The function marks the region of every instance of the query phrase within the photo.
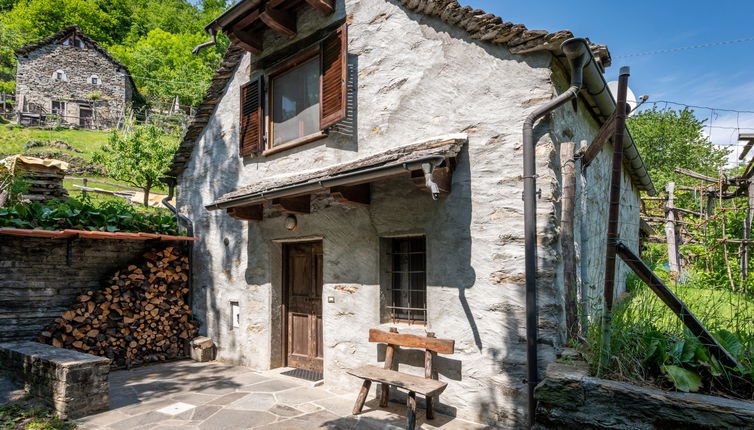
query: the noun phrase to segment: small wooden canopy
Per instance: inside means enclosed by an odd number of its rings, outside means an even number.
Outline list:
[[[259,55],[263,50],[263,35],[266,30],[271,29],[290,38],[294,38],[297,34],[296,21],[297,15],[302,9],[310,7],[317,10],[326,16],[333,14],[335,9],[334,0],[242,0],[207,26],[207,30],[213,33],[221,32],[227,35],[234,44],[255,55]]]

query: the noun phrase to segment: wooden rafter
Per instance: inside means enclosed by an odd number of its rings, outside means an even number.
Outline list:
[[[304,195],[304,196],[281,198],[272,199],[272,206],[281,212],[292,214],[308,214],[311,212],[310,203],[310,195]]]
[[[369,182],[362,184],[351,186],[339,186],[330,188],[330,192],[333,198],[339,203],[365,207],[369,206],[371,198],[371,191]]]
[[[253,220],[254,221],[261,221],[263,218],[263,207],[260,203],[259,205],[253,205],[249,206],[237,207],[227,209],[228,215],[236,219],[247,221]]]
[[[260,19],[269,27],[279,33],[291,38],[295,37],[297,33],[296,30],[296,20],[294,15],[289,12],[267,7],[260,15]]]
[[[305,0],[307,4],[316,9],[326,16],[333,14],[335,9],[334,6],[334,0]]]

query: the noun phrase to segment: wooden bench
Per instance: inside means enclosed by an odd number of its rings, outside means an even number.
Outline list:
[[[390,385],[408,391],[407,402],[407,428],[411,430],[415,429],[416,413],[416,392],[426,397],[426,419],[434,419],[433,405],[436,397],[446,389],[447,383],[436,380],[436,375],[433,369],[433,360],[436,353],[449,354],[454,353],[454,340],[437,339],[430,332],[427,337],[408,334],[399,334],[396,328],[391,328],[389,332],[376,329],[369,329],[369,342],[375,342],[387,344],[384,368],[369,365],[350,370],[346,373],[364,380],[363,384],[353,409],[353,415],[359,414],[362,410],[372,382],[382,383],[382,388],[379,405],[384,408],[388,405]],[[423,378],[393,370],[395,351],[396,347],[404,347],[425,349],[424,369],[425,373]]]

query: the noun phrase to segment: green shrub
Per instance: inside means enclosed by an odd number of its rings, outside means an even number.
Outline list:
[[[592,324],[589,335],[589,344],[593,348],[586,353],[593,374],[634,383],[655,385],[661,388],[726,395],[749,399],[754,398],[754,374],[751,370],[754,365],[754,299],[751,295],[709,286],[707,275],[693,273],[686,282],[670,286],[718,340],[742,365],[743,369],[731,369],[721,365],[679,319],[647,286],[637,282],[629,282],[633,290],[626,300],[615,306],[612,314],[609,356],[606,362],[601,362],[602,331],[598,324]],[[667,270],[654,270],[661,278],[668,279]]]
[[[16,204],[9,207],[0,208],[0,227],[6,227],[28,229],[60,230],[68,229],[115,232],[140,232],[162,234],[177,235],[177,227],[175,217],[167,211],[160,213],[142,213],[125,201],[115,200],[94,201],[86,197],[69,199],[65,201],[52,200],[44,203],[36,202],[28,204]]]

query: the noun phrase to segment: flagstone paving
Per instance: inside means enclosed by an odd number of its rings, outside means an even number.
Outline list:
[[[387,408],[378,408],[373,391],[362,414],[353,417],[350,412],[357,393],[340,394],[322,387],[313,387],[311,383],[271,373],[259,373],[244,367],[226,365],[219,363],[197,363],[190,360],[148,366],[126,371],[112,372],[110,376],[110,411],[76,420],[81,428],[92,430],[231,430],[264,429],[276,430],[315,429],[349,430],[354,429],[376,430],[405,428],[405,406],[393,403]],[[467,430],[484,429],[481,425],[439,414],[427,423],[421,410],[417,423],[421,429]]]

